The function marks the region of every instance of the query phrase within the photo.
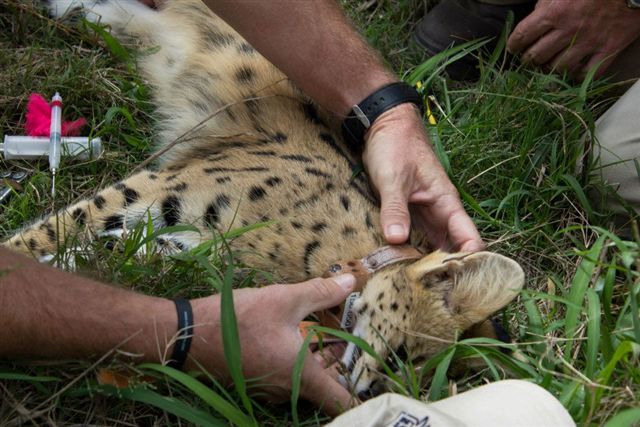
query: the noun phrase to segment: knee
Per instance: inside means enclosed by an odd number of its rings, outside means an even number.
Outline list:
[[[604,184],[613,188],[621,198],[627,202],[636,212],[640,212],[640,120],[640,83],[636,83],[633,87],[610,108],[596,123],[594,151],[596,162],[596,172],[601,175]]]

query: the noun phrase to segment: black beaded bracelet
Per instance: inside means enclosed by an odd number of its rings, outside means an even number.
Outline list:
[[[184,365],[191,345],[193,330],[193,314],[191,305],[189,301],[185,299],[176,299],[174,302],[176,307],[178,320],[178,330],[171,358],[167,365],[172,368],[180,370]]]
[[[342,124],[343,134],[346,140],[351,143],[360,144],[363,142],[366,131],[377,118],[386,111],[398,105],[405,103],[411,103],[417,106],[424,115],[424,103],[419,93],[411,86],[402,82],[396,82],[384,86],[353,107],[350,113],[345,119]]]

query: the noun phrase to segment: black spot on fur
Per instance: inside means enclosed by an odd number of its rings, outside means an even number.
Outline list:
[[[291,225],[296,229],[302,229],[303,227],[304,226],[300,223],[296,221],[291,221]]]
[[[391,310],[393,311],[397,311],[398,309],[399,308],[397,303],[395,302],[393,302],[390,306]]]
[[[30,238],[28,242],[28,246],[30,250],[35,250],[38,246],[37,242],[34,238]]]
[[[171,191],[179,192],[183,192],[188,189],[188,184],[184,182],[182,182],[172,187],[167,188]]]
[[[327,227],[326,223],[322,222],[320,222],[315,224],[310,228],[315,232],[319,232],[323,231]]]
[[[335,187],[333,183],[330,182],[326,184],[325,187],[326,190],[329,191],[333,190]]]
[[[93,199],[94,205],[95,203],[96,208],[100,210],[103,209],[105,204],[106,204],[106,200],[102,196],[98,195]]]
[[[340,196],[340,200],[341,204],[346,211],[348,212],[350,208],[350,202],[349,198],[345,195],[341,195],[343,196]]]
[[[284,143],[289,138],[285,134],[281,132],[278,132],[273,135],[273,140],[276,142],[280,143]]]
[[[209,205],[206,210],[204,217],[204,224],[210,226],[214,228],[219,221],[219,213],[218,208],[216,203],[214,202]]]
[[[306,169],[305,167],[305,172],[311,175],[316,176],[327,178],[331,178],[331,175],[320,170],[315,168],[307,167]]]
[[[216,182],[220,184],[223,183],[231,181],[231,178],[227,176],[223,176],[225,177],[220,177],[216,178]]]
[[[323,123],[321,119],[320,119],[316,108],[313,104],[309,103],[303,103],[302,106],[303,112],[306,118],[313,123],[322,125]]]
[[[165,178],[165,180],[166,182],[170,182],[177,178],[180,175],[178,174],[173,174]]]
[[[175,164],[171,165],[166,168],[167,171],[176,172],[181,170],[185,168],[187,164],[183,163],[178,163],[180,164]]]
[[[229,156],[225,154],[210,154],[212,155],[208,155],[204,158],[207,158],[205,159],[211,162],[218,162],[229,158]]]
[[[113,230],[122,229],[124,226],[124,220],[122,215],[113,215],[104,219],[104,230]]]
[[[162,216],[167,226],[171,226],[175,225],[179,222],[180,218],[181,202],[179,198],[174,195],[169,196],[162,202],[161,207]]]
[[[155,180],[159,177],[155,174],[152,173],[148,175],[148,178],[152,180]]]
[[[254,115],[254,116],[259,114],[260,112],[259,103],[254,99],[248,99],[244,101],[244,103],[250,114]],[[264,133],[264,129],[263,129],[258,125],[256,125],[256,131],[261,134]]]
[[[356,231],[353,227],[349,226],[345,226],[342,231],[343,236],[345,237],[349,237],[356,233]]]
[[[206,31],[203,35],[206,46],[210,49],[214,50],[231,45],[234,41],[234,37],[229,34],[224,34],[216,31],[210,30],[212,31]]]
[[[47,236],[50,242],[55,243],[57,239],[56,240],[56,235],[55,231],[51,225],[49,224],[47,224],[45,228],[46,228]]]
[[[72,217],[76,223],[80,226],[84,226],[86,222],[86,213],[82,208],[78,208],[71,213]]]
[[[224,194],[220,194],[216,199],[216,203],[218,207],[223,208],[229,208],[230,206],[230,200],[228,196]]]
[[[238,82],[242,84],[246,84],[251,82],[254,80],[255,76],[254,71],[250,67],[244,66],[237,70],[235,74],[235,78]]]
[[[319,199],[319,195],[315,194],[314,194],[312,195],[306,199],[302,200],[300,200],[294,203],[294,208],[298,209],[299,208],[303,206],[315,204]]]
[[[134,203],[138,200],[139,196],[139,193],[133,189],[126,187],[122,190],[125,201],[124,206],[127,206]]]
[[[384,292],[381,292],[377,297],[378,298],[375,300],[380,301],[384,298]]]
[[[358,310],[358,315],[363,315],[368,309],[369,308],[368,303],[364,303],[362,307]]]
[[[253,54],[255,53],[255,49],[247,43],[246,42],[242,42],[244,43],[240,43],[237,47],[237,51],[240,53],[245,54]]]
[[[365,215],[365,224],[368,229],[373,229],[374,227],[372,222],[371,217],[369,212],[368,211]]]
[[[269,169],[265,167],[255,167],[239,168],[215,167],[208,168],[204,168],[202,172],[209,174],[221,172],[255,172],[268,171]]]
[[[285,160],[291,160],[306,163],[311,163],[312,159],[306,156],[300,155],[282,155],[281,158]]]
[[[263,187],[259,186],[253,186],[249,191],[249,199],[252,201],[256,201],[261,199],[265,197],[266,193],[266,192]]]
[[[316,251],[320,246],[320,242],[318,241],[312,241],[305,246],[304,259],[305,272],[308,276],[309,275],[311,274],[310,267],[310,258],[314,251]]]
[[[277,154],[275,151],[269,150],[263,150],[261,151],[251,151],[247,153],[249,154],[259,156],[263,156],[267,157],[274,156]]]

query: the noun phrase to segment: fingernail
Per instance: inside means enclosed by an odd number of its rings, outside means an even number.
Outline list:
[[[347,291],[352,291],[354,288],[356,283],[356,279],[354,275],[350,274],[343,274],[332,278],[337,284]]]
[[[398,224],[392,224],[387,227],[387,237],[396,238],[403,238],[405,235],[405,229],[402,225]]]

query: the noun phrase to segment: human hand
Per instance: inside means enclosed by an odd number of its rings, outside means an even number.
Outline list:
[[[508,40],[507,49],[512,53],[522,53],[523,62],[535,64],[549,69],[567,73],[582,80],[590,70],[602,61],[595,76],[601,76],[617,55],[640,36],[640,11],[628,8],[623,0],[575,0],[569,1],[547,0],[539,0],[534,11],[516,27]]]
[[[409,206],[411,203],[414,225],[424,228],[431,243],[440,248],[453,249],[459,251],[476,251],[482,248],[483,244],[478,232],[462,205],[458,194],[432,150],[429,144],[422,121],[412,104],[402,104],[387,111],[377,118],[367,133],[363,160],[372,184],[381,196],[381,223],[386,240],[392,244],[402,244],[408,239],[410,222]]]
[[[303,343],[298,324],[311,313],[338,305],[352,292],[355,286],[355,278],[351,275],[343,275],[330,279],[316,279],[293,285],[272,285],[257,289],[242,289],[234,291],[234,303],[238,325],[244,376],[248,379],[257,379],[260,386],[251,390],[262,392],[274,403],[290,399],[292,381],[291,377],[296,358]],[[196,361],[224,382],[230,382],[223,350],[220,327],[220,296],[213,296],[192,301],[196,327],[186,369],[197,369]],[[353,405],[353,397],[337,380],[337,371],[307,351],[301,382],[301,396],[321,408],[330,415],[336,415]]]

